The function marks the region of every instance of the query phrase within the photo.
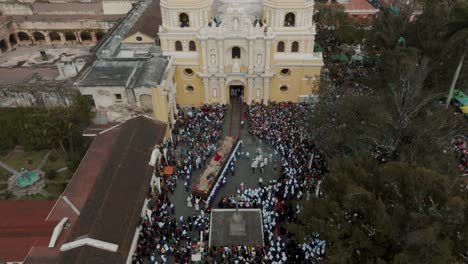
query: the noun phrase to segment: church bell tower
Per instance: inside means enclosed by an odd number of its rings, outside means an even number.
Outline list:
[[[190,32],[197,31],[203,26],[207,25],[212,15],[212,0],[161,0],[160,4],[162,16],[162,27],[163,31],[168,31],[175,32],[173,31]]]

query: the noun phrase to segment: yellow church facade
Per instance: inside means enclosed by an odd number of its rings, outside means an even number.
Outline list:
[[[232,89],[242,91],[244,103],[256,102],[285,101],[299,102],[308,99],[316,90],[323,61],[321,53],[314,52],[315,26],[313,22],[314,2],[306,0],[161,0],[160,4],[162,21],[158,32],[163,56],[169,56],[173,62],[173,85],[175,100],[179,105],[198,106],[215,103],[229,103]],[[155,105],[162,102],[154,102]]]

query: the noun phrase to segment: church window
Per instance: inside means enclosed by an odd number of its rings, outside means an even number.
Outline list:
[[[293,13],[287,13],[285,17],[284,24],[285,27],[294,27],[295,25],[295,14]]]
[[[285,50],[285,43],[283,41],[279,41],[281,42],[278,42],[277,48],[277,52],[284,52]]]
[[[122,103],[122,95],[120,94],[114,94],[116,104],[117,103]]]
[[[143,40],[141,36],[137,36],[136,39],[136,41],[142,41]]]
[[[183,51],[182,43],[180,41],[176,41],[175,44],[175,50],[178,51]]]
[[[191,26],[190,25],[189,20],[189,16],[185,13],[181,13],[179,16],[179,21],[181,29],[182,28]]]
[[[286,68],[285,68],[281,70],[280,74],[285,77],[290,76],[291,74],[291,70]]]
[[[190,77],[194,75],[194,71],[191,69],[190,68],[186,68],[184,71],[184,73],[185,75]]]
[[[185,91],[189,93],[193,93],[194,91],[194,87],[191,85],[189,85],[185,87]]]
[[[189,44],[189,51],[196,51],[196,45],[195,41],[190,41]]]
[[[239,58],[237,59],[241,58],[241,51],[239,47],[233,47],[232,50],[232,57],[233,59],[235,58]]]
[[[283,84],[280,88],[280,91],[284,93],[288,91],[288,86],[284,85]]]
[[[296,41],[295,40],[292,44],[291,48],[291,52],[295,52],[295,53],[299,52],[299,43]]]

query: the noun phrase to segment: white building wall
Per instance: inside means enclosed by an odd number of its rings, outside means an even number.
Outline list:
[[[9,2],[7,3],[0,3],[0,13],[5,16],[8,15],[31,15],[33,14],[32,10],[30,6],[26,4],[14,3]]]
[[[126,14],[129,12],[132,7],[132,3],[134,3],[134,1],[103,1],[103,12],[105,15],[109,15]]]
[[[79,87],[80,92],[84,95],[92,95],[96,106],[97,110],[105,109],[113,106],[117,106],[121,105],[124,106],[128,104],[128,100],[125,89],[124,87],[111,87],[99,86],[97,87]],[[117,101],[115,94],[120,94],[122,99]]]

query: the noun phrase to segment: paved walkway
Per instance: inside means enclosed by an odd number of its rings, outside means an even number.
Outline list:
[[[15,169],[7,164],[1,161],[0,162],[0,166],[4,168],[6,170],[13,174],[19,174],[19,172]]]
[[[64,171],[68,170],[68,167],[64,167],[59,169],[58,168],[57,172],[60,173]]]
[[[48,151],[44,156],[39,164],[36,169],[37,170],[41,170],[45,165],[46,164],[51,153],[51,151]]]
[[[212,208],[217,208],[218,203],[223,197],[235,194],[241,183],[244,182],[244,188],[253,188],[258,187],[258,179],[261,176],[265,185],[270,180],[279,178],[279,163],[268,164],[262,175],[258,169],[253,175],[250,170],[252,159],[257,152],[267,157],[272,153],[272,149],[251,135],[248,130],[247,120],[243,121],[246,123],[242,129],[240,121],[245,117],[243,111],[247,109],[239,102],[237,96],[231,100],[232,104],[228,106],[223,129],[223,136],[230,136],[239,137],[243,142],[243,146],[240,151],[243,152],[249,151],[251,160],[239,159],[235,162],[235,176],[228,175],[226,185],[223,186],[212,204]],[[179,180],[175,191],[173,195],[169,195],[170,199],[175,206],[175,214],[177,218],[182,215],[185,217],[190,216],[196,213],[194,209],[187,207],[187,197],[189,193],[185,191],[183,181]],[[192,182],[196,182],[201,173],[205,170],[203,168],[195,171],[192,177]],[[274,164],[278,168],[276,173],[273,169]]]
[[[42,189],[39,191],[39,195],[40,194],[45,197],[49,197],[50,195],[51,194],[44,189]]]

